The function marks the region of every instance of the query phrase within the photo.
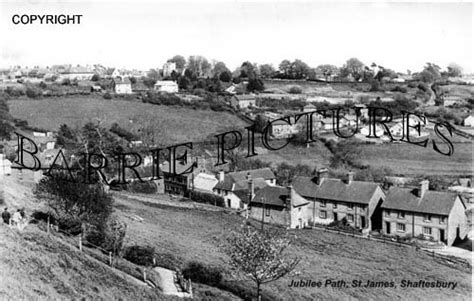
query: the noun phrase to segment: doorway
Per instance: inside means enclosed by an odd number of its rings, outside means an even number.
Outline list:
[[[390,222],[386,222],[386,234],[391,234]]]
[[[440,229],[439,232],[439,241],[444,242],[445,242],[445,231],[444,229]]]
[[[366,221],[365,216],[361,216],[361,228],[364,229],[365,229],[366,225]]]
[[[338,221],[338,217],[337,213],[334,212],[333,214],[334,218],[334,221]]]

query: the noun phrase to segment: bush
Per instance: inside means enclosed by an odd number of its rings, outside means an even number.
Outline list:
[[[392,92],[396,92],[407,93],[407,89],[404,87],[399,86],[397,85],[396,87],[392,89]]]
[[[213,286],[218,285],[222,281],[222,277],[221,270],[217,268],[213,267],[207,266],[199,262],[191,261],[182,272],[185,278],[190,278],[191,280],[196,282]]]
[[[143,246],[136,245],[125,248],[123,257],[127,260],[138,265],[147,266],[149,266],[153,264],[153,260],[155,252],[155,251],[154,247],[150,246]]]
[[[224,200],[221,196],[214,195],[209,193],[199,192],[194,191],[193,193],[192,191],[191,199],[196,202],[209,204],[221,207],[225,207]]]
[[[112,99],[112,97],[110,93],[108,92],[106,92],[103,96],[103,98],[108,100]]]
[[[302,92],[302,88],[299,86],[294,86],[290,87],[290,88],[288,92],[291,94],[301,94]]]
[[[159,254],[155,254],[156,266],[163,267],[171,270],[175,270],[180,268],[183,260],[180,258],[175,256],[175,255],[168,253],[163,253]]]
[[[39,89],[32,87],[28,87],[26,90],[26,96],[30,98],[36,98],[42,95],[41,89],[40,91]]]
[[[131,191],[137,193],[141,193],[150,194],[157,193],[157,187],[155,183],[151,182],[146,182],[134,181],[129,184],[130,190]]]

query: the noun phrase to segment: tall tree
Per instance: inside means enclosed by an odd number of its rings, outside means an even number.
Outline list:
[[[459,65],[455,63],[450,63],[447,68],[448,72],[447,71],[448,76],[453,77],[458,77],[462,75],[462,67]]]
[[[355,80],[359,80],[363,77],[364,65],[359,59],[355,58],[351,58],[347,60],[345,64],[342,68],[347,75],[352,75],[352,76]]]
[[[7,139],[9,138],[14,129],[13,122],[13,118],[10,113],[9,111],[9,107],[7,101],[7,97],[5,94],[1,94],[0,97],[0,139],[4,138]]]
[[[175,55],[174,57],[168,60],[168,62],[173,62],[176,64],[176,68],[180,74],[181,74],[184,69],[186,64],[186,60],[183,56],[179,55]]]
[[[328,81],[329,81],[333,75],[334,76],[338,74],[339,69],[337,66],[329,64],[324,64],[316,67],[316,72],[322,74],[327,82]]]
[[[193,72],[198,77],[203,77],[208,76],[210,75],[211,65],[206,58],[202,56],[197,55],[195,56],[190,56],[188,59],[187,69]]]
[[[270,64],[264,64],[259,66],[260,74],[262,78],[271,78],[274,76],[275,72],[275,71],[274,67]]]
[[[290,245],[290,240],[285,236],[274,231],[260,231],[245,225],[242,229],[231,232],[227,238],[224,247],[225,252],[229,255],[232,265],[256,283],[257,289],[257,300],[261,300],[261,285],[275,281],[283,277],[293,271],[299,262],[298,258],[292,257],[285,253],[286,248]]]
[[[223,73],[226,72],[230,72],[230,70],[226,67],[225,63],[221,62],[216,62],[213,67],[212,72],[212,76],[219,76]]]

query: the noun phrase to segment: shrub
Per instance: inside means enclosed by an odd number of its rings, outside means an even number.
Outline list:
[[[130,183],[130,187],[129,185],[131,191],[137,193],[141,193],[152,194],[157,192],[157,187],[155,183],[151,182],[145,182],[143,183],[139,181],[135,181]]]
[[[191,261],[193,262],[189,262],[185,269],[183,269],[182,273],[185,278],[189,278],[193,281],[213,286],[218,285],[222,281],[222,277],[221,270],[217,268],[213,267],[207,266],[199,262]]]
[[[108,100],[112,99],[112,97],[110,93],[108,92],[106,92],[103,96],[103,98]]]
[[[30,98],[36,98],[42,95],[41,91],[39,89],[32,87],[28,87],[26,90],[26,96]]]
[[[399,85],[395,86],[396,87],[392,89],[392,92],[397,92],[406,93],[407,91],[408,90],[404,87],[398,86]]]
[[[155,254],[156,266],[158,266],[166,268],[171,270],[175,270],[180,268],[182,263],[182,259],[172,254],[168,253],[163,253],[159,254]]]
[[[288,92],[291,94],[301,94],[302,92],[302,88],[299,86],[294,86],[290,87],[290,88]]]
[[[194,191],[193,193],[192,191],[191,199],[196,202],[209,204],[221,207],[225,207],[224,200],[221,196],[219,196],[208,193]]]
[[[143,246],[136,245],[128,247],[124,250],[124,258],[129,261],[136,264],[144,266],[148,266],[153,264],[153,259],[155,251],[154,247],[150,246]]]

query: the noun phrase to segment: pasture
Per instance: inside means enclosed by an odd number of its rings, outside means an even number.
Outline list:
[[[174,143],[182,143],[190,141],[200,141],[211,134],[223,132],[230,128],[244,128],[247,124],[236,116],[229,113],[206,110],[197,110],[187,107],[156,105],[134,101],[130,101],[114,99],[108,100],[99,97],[89,96],[79,96],[77,97],[66,97],[35,99],[20,98],[9,101],[10,111],[13,116],[28,121],[28,125],[54,131],[58,131],[60,124],[66,124],[73,128],[79,127],[88,122],[96,122],[100,120],[106,127],[116,122],[121,126],[137,133],[154,132],[154,142],[159,145],[168,145]]]

